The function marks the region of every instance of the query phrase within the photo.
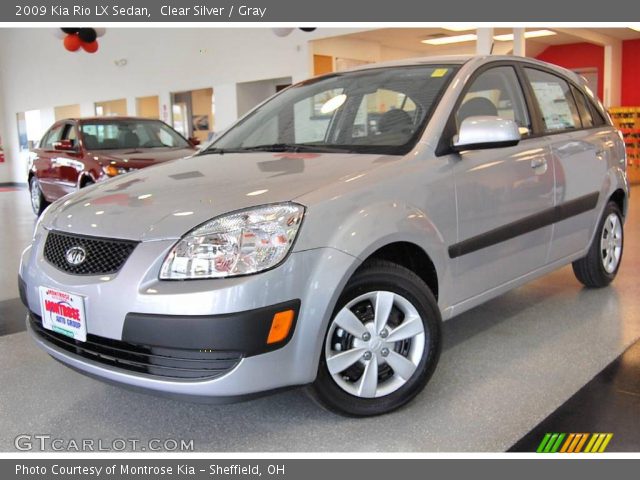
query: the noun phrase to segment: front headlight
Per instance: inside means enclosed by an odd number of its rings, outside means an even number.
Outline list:
[[[162,265],[160,276],[161,280],[218,278],[256,273],[273,267],[282,262],[291,248],[304,215],[304,207],[294,203],[286,203],[257,207],[217,217],[196,228],[183,237],[172,249]]]

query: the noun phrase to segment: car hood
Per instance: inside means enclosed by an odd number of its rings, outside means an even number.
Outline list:
[[[187,159],[170,162],[124,175],[103,183],[99,183],[66,197],[55,205],[43,220],[43,227],[72,233],[111,238],[129,239],[142,241],[179,238],[193,228],[212,218],[232,211],[269,203],[289,201],[335,182],[346,182],[372,169],[403,157],[366,154],[270,153],[272,152],[200,155]]]
[[[89,155],[95,156],[97,160],[103,164],[114,163],[119,166],[136,169],[144,168],[159,163],[191,156],[195,154],[196,150],[192,148],[149,148],[145,149],[140,148],[136,149],[98,150],[90,151]]]

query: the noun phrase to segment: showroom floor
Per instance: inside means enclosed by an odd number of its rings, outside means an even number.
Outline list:
[[[217,406],[191,404],[134,393],[81,376],[59,364],[37,349],[22,329],[24,310],[17,299],[16,275],[19,253],[29,240],[34,221],[25,190],[0,192],[2,263],[5,273],[0,279],[0,423],[0,451],[14,450],[14,437],[20,434],[48,434],[61,439],[170,438],[194,440],[195,449],[205,451],[505,451],[536,428],[565,428],[567,432],[588,428],[570,415],[591,402],[591,415],[582,410],[581,418],[595,416],[603,421],[586,424],[604,431],[616,432],[615,425],[606,423],[617,402],[593,405],[593,389],[601,388],[616,369],[635,365],[631,378],[638,378],[637,345],[626,354],[636,359],[634,363],[618,357],[640,338],[640,299],[637,273],[640,268],[640,189],[634,189],[622,267],[611,289],[587,290],[580,287],[569,266],[445,323],[445,345],[440,364],[427,390],[403,410],[383,417],[362,420],[346,419],[321,410],[299,389],[241,404]]]

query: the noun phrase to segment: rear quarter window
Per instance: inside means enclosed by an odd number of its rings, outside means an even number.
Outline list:
[[[583,128],[590,128],[594,126],[594,121],[588,101],[582,92],[576,87],[572,86],[571,89],[576,102],[577,107],[580,117]]]

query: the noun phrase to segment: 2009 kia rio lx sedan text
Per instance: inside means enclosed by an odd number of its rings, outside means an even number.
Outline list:
[[[495,57],[439,58],[373,66],[311,79],[288,88],[242,118],[206,150],[187,161],[174,161],[119,177],[58,200],[47,209],[36,226],[32,245],[25,250],[20,269],[20,293],[29,310],[28,327],[35,341],[54,358],[83,373],[131,387],[203,400],[233,399],[303,384],[329,409],[360,417],[388,412],[408,402],[424,388],[439,359],[442,321],[572,261],[576,277],[587,287],[604,287],[614,279],[622,259],[623,225],[628,199],[624,145],[602,106],[578,75],[530,59]]]

